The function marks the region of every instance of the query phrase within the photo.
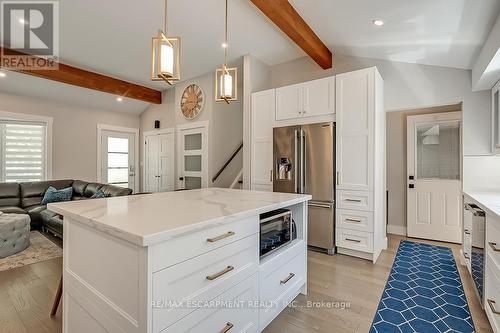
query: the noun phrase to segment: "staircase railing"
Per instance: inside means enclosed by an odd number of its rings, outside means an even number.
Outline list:
[[[212,179],[212,183],[214,183],[224,171],[227,167],[241,150],[242,150],[243,146],[243,141],[239,146],[232,154],[229,158],[219,170]]]

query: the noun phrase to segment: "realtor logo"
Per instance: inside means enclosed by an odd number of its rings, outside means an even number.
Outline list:
[[[15,70],[57,69],[58,49],[58,1],[1,1],[1,30],[2,50],[0,67],[3,67]]]

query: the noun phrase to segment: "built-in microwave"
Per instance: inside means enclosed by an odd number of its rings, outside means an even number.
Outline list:
[[[286,209],[281,209],[269,212],[260,215],[260,256],[261,258],[268,255],[277,250],[281,247],[288,244],[297,237],[295,223],[293,220],[291,211]]]

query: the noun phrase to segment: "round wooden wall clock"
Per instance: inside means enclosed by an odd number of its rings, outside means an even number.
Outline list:
[[[204,94],[202,90],[197,84],[192,84],[186,87],[182,95],[180,104],[181,108],[181,112],[186,119],[193,119],[197,117],[203,109],[204,103]]]

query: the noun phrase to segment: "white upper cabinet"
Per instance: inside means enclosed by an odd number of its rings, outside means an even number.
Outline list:
[[[275,90],[273,89],[252,94],[251,105],[251,189],[256,190],[267,190],[272,191],[273,150],[273,123],[275,112]]]
[[[373,154],[374,138],[373,134],[374,128],[375,94],[375,75],[374,68],[337,75],[336,82],[337,138],[337,190],[362,190],[369,191],[373,189]]]
[[[302,116],[303,108],[303,84],[299,84],[295,85],[283,87],[276,89],[276,120],[285,120],[289,119],[298,118]]]
[[[283,87],[276,89],[276,120],[278,121],[308,117],[330,115],[335,113],[335,77],[327,77],[329,78],[320,79],[299,84]]]
[[[500,154],[500,80],[492,90],[492,112],[491,116],[492,130],[492,154]]]
[[[330,77],[322,79],[307,82],[303,84],[303,116],[306,117],[334,114],[335,112],[335,77]]]

